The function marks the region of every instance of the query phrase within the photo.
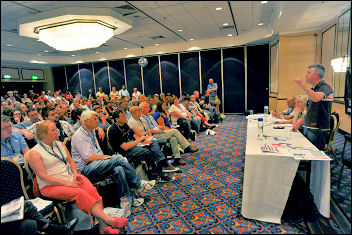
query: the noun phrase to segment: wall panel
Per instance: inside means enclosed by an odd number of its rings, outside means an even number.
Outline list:
[[[244,55],[244,50],[243,46],[238,48],[233,48],[223,49],[223,67],[224,71],[223,72],[224,76],[223,81],[224,79],[224,113],[244,113],[245,109],[245,78]]]
[[[200,89],[199,74],[199,53],[197,52],[191,52],[189,53],[181,53],[180,56],[181,78],[181,85],[182,93],[185,92],[192,95],[195,90],[199,91]],[[175,95],[179,96],[177,92]]]
[[[161,62],[161,66],[162,84],[163,93],[167,93],[174,94],[178,96],[179,96],[179,79],[178,58],[178,54],[173,54],[169,55],[165,55],[160,57]]]
[[[118,60],[114,61],[110,61],[109,63],[110,75],[111,87],[116,87],[116,90],[119,91],[122,87],[122,85],[125,85],[125,81],[123,64],[123,60]],[[128,89],[131,95],[132,90],[133,89]]]
[[[110,92],[109,84],[108,71],[107,62],[99,62],[97,63],[93,63],[95,76],[96,90],[96,92],[98,92],[100,87],[102,88],[104,93],[107,94],[111,93]]]
[[[88,90],[91,89],[94,91],[94,85],[92,68],[92,64],[90,63],[88,64],[80,64],[79,66],[80,80],[81,78],[82,94],[83,96],[87,96],[88,94]],[[74,97],[74,94],[73,95]]]
[[[148,65],[143,68],[144,91],[146,96],[153,95],[157,93],[159,94],[160,92],[160,87],[159,68],[159,63],[158,56],[154,56],[152,57],[146,57],[148,61]]]
[[[137,60],[140,58],[136,58],[132,59],[126,59],[125,62],[126,74],[128,89],[131,95],[133,91],[133,88],[138,88],[136,89],[142,93],[143,93],[141,75],[141,70]]]
[[[66,70],[68,86],[68,90],[72,93],[73,97],[76,93],[76,91],[81,89],[80,87],[79,74],[78,69],[78,65],[68,65],[70,66],[66,66]]]
[[[66,79],[65,70],[64,66],[59,66],[61,67],[52,67],[52,72],[54,79],[54,84],[55,90],[59,90],[59,89],[63,91],[66,90]]]

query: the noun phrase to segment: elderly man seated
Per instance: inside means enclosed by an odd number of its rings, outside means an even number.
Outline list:
[[[113,116],[115,123],[109,128],[108,133],[110,145],[112,146],[114,152],[123,154],[130,162],[138,163],[141,161],[145,161],[151,165],[154,169],[151,173],[157,173],[157,182],[167,182],[175,180],[175,177],[171,177],[162,172],[162,168],[165,164],[165,157],[161,151],[157,142],[156,141],[152,141],[144,135],[138,137],[131,128],[127,124],[127,120],[125,111],[121,109],[116,109],[113,114]],[[139,106],[135,106],[130,109],[134,108],[139,110]]]
[[[156,139],[164,138],[171,144],[172,154],[173,158],[174,156],[175,162],[173,162],[177,165],[185,165],[186,163],[182,160],[181,159],[180,152],[178,148],[178,144],[186,153],[188,152],[192,153],[198,151],[198,148],[195,148],[191,147],[187,139],[176,129],[171,129],[165,126],[163,127],[159,126],[153,117],[154,116],[148,115],[149,107],[148,103],[146,102],[142,102],[139,106],[141,109],[142,115],[141,119],[145,121],[150,129],[152,134]]]
[[[1,157],[5,157],[10,158],[14,160],[20,164],[24,164],[24,159],[23,157],[26,152],[30,150],[29,149],[26,142],[25,143],[24,137],[17,131],[12,129],[13,125],[10,119],[10,117],[3,115],[1,115]]]
[[[104,179],[113,173],[116,188],[120,197],[127,197],[131,199],[133,206],[141,206],[144,202],[144,198],[139,198],[137,199],[129,187],[136,188],[138,191],[149,190],[155,185],[155,181],[145,181],[140,179],[134,170],[125,158],[119,154],[111,155],[105,155],[102,151],[97,140],[95,133],[98,123],[98,113],[90,110],[86,110],[81,115],[81,122],[83,125],[75,133],[72,138],[71,149],[72,147],[72,157],[77,166],[77,170],[93,182],[97,182]]]
[[[292,96],[288,98],[287,99],[287,104],[288,108],[285,110],[281,112],[276,112],[276,110],[271,112],[272,116],[279,118],[283,118],[287,120],[292,119],[294,116],[295,98],[296,97]]]

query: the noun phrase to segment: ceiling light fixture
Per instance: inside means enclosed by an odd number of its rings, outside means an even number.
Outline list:
[[[160,45],[156,43],[155,45],[157,46]]]
[[[218,11],[222,10],[222,7],[217,7],[216,10]]]
[[[234,35],[231,34],[226,35],[230,37]]]
[[[262,1],[259,3],[264,4],[268,3],[268,1]]]
[[[124,50],[127,50],[129,48],[124,48]]]
[[[177,31],[181,32],[184,30],[180,29]]]
[[[72,54],[71,56],[73,57],[77,55]]]
[[[144,47],[142,46],[141,45],[142,53],[142,58],[141,56],[139,60],[138,61],[138,65],[139,63],[140,67],[144,67],[148,65],[148,60],[144,57],[143,56],[143,51]]]
[[[46,50],[43,52],[47,52],[46,53],[50,51]]]
[[[74,51],[99,47],[115,35],[118,35],[132,27],[132,21],[125,18],[115,10],[108,8],[65,7],[49,11],[40,13],[22,18],[19,21],[19,35],[36,38],[57,50],[62,51]],[[126,19],[129,23],[125,23]]]
[[[228,23],[223,23],[223,26],[228,26]]]
[[[262,23],[257,24],[260,26],[261,26],[264,24]]]
[[[7,44],[6,46],[10,47],[14,45],[11,44]]]
[[[192,38],[188,40],[192,41],[195,39]]]
[[[331,60],[331,64],[334,70],[334,72],[346,72],[347,70],[348,59],[347,56],[342,56],[344,57],[336,57]]]
[[[97,51],[94,53],[98,54],[101,53]]]

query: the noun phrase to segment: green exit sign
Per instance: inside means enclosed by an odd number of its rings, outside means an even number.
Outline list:
[[[38,76],[34,76],[33,74],[32,79],[38,79]]]
[[[3,75],[3,78],[8,79],[12,78],[11,77],[11,75],[5,75],[7,74]]]

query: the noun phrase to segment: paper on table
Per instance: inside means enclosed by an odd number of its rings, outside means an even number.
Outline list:
[[[331,158],[326,155],[323,151],[302,150],[298,149],[290,149],[290,151],[293,155],[295,160],[332,160]]]

